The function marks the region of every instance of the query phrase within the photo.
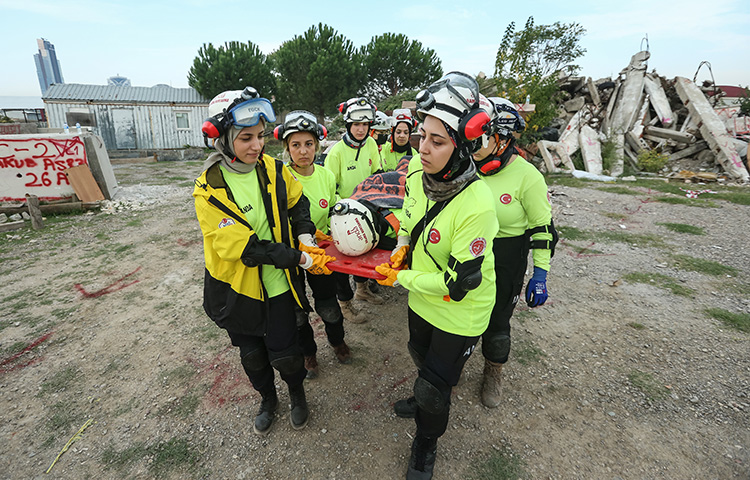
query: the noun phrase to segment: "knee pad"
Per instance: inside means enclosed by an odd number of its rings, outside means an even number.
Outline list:
[[[317,312],[325,323],[330,324],[340,324],[343,320],[343,315],[340,307],[335,297],[331,297],[333,298],[317,301],[315,307]]]
[[[302,355],[288,355],[271,360],[271,365],[282,375],[291,375],[304,368],[304,360]]]
[[[424,356],[417,352],[415,348],[408,342],[407,347],[408,351],[413,361],[418,369],[421,369],[424,364]]]
[[[484,357],[491,361],[497,361],[506,359],[509,354],[511,346],[511,339],[509,335],[498,334],[487,337],[483,337],[482,342],[482,350]]]
[[[259,371],[267,367],[269,363],[267,351],[263,348],[259,348],[248,352],[241,352],[241,362],[245,371]]]
[[[295,309],[296,323],[296,325],[298,328],[302,326],[309,321],[308,313],[301,309]]]
[[[414,386],[414,394],[417,405],[428,413],[435,415],[442,413],[446,406],[443,394],[439,388],[429,381],[420,376],[416,380]]]

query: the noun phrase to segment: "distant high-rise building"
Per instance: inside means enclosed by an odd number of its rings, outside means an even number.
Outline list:
[[[57,58],[54,45],[42,38],[37,40],[38,48],[39,53],[34,55],[40,87],[43,96],[51,84],[60,84],[64,83],[62,75],[60,63]]]
[[[122,76],[118,75],[114,76],[108,78],[107,83],[110,86],[124,86],[129,87],[131,86],[131,82],[129,78]]]

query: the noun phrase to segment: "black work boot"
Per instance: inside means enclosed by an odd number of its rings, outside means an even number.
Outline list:
[[[411,449],[411,456],[409,461],[406,480],[428,480],[432,479],[433,472],[436,456],[437,438],[426,437],[418,434],[413,441]]]
[[[394,412],[398,417],[403,418],[415,418],[417,407],[415,396],[411,396],[411,397],[397,401],[394,405]]]
[[[307,425],[309,417],[309,411],[306,399],[304,388],[302,384],[294,387],[289,386],[289,391],[291,403],[291,413],[290,417],[292,426],[296,431],[302,429]]]
[[[275,387],[266,394],[261,393],[262,397],[260,407],[258,413],[255,418],[253,429],[256,434],[265,435],[269,432],[275,417],[275,413],[278,406],[278,399]]]

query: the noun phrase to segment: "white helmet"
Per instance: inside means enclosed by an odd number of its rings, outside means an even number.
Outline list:
[[[491,97],[489,100],[492,106],[490,116],[492,120],[487,135],[499,134],[501,138],[509,138],[513,132],[520,132],[525,129],[526,124],[515,105],[507,99],[499,97]]]
[[[393,122],[391,117],[381,111],[376,111],[375,115],[375,119],[371,126],[372,130],[383,131],[390,131],[392,127]]]
[[[417,106],[417,113],[422,121],[426,115],[437,117],[458,133],[462,139],[473,140],[482,135],[482,127],[489,119],[487,113],[479,109],[479,89],[476,80],[471,76],[461,72],[454,71],[447,74],[424,90],[418,93],[416,98]]]
[[[379,236],[376,229],[372,212],[363,204],[355,200],[348,198],[337,202],[330,211],[330,230],[335,246],[342,254],[350,256],[358,256],[366,253],[376,246],[379,240]]]
[[[356,98],[352,98],[338,105],[339,112],[343,114],[346,123],[355,123],[360,122],[367,123],[371,123],[375,121],[375,116],[377,107],[364,97],[360,97]]]
[[[203,121],[202,131],[205,137],[215,139],[226,133],[232,125],[239,127],[249,127],[257,125],[262,118],[267,122],[276,122],[276,117],[271,102],[267,99],[261,97],[259,93],[255,88],[249,86],[242,90],[226,91],[219,94],[212,99],[208,109],[209,117]]]
[[[409,126],[410,132],[416,128],[416,121],[413,117],[410,110],[406,108],[402,108],[393,110],[392,116],[393,122],[393,127],[396,127],[398,123],[405,122]]]

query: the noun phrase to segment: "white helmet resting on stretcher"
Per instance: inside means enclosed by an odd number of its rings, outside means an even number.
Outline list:
[[[342,254],[350,256],[358,256],[366,253],[373,249],[378,243],[379,237],[372,212],[363,204],[355,200],[346,198],[337,202],[330,211],[330,232],[336,247]]]

